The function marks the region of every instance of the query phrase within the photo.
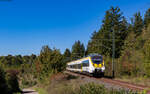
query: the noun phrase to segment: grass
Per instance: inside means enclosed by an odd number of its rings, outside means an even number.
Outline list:
[[[48,94],[46,90],[43,88],[35,88],[36,91],[40,94]]]
[[[116,78],[116,80],[119,80],[131,83],[136,84],[147,86],[150,86],[150,79],[142,77],[134,77],[124,76],[120,78]]]
[[[17,93],[12,93],[15,94],[22,94],[19,92]]]

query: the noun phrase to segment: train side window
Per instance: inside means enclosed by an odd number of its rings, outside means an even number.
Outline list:
[[[81,69],[81,64],[77,64],[77,68],[80,69]]]
[[[78,69],[78,65],[76,63],[75,68]]]
[[[83,60],[83,67],[85,67],[89,66],[89,60],[85,60],[84,62]]]
[[[81,69],[81,64],[79,64],[79,69]]]
[[[77,69],[81,69],[81,64],[76,64],[68,66],[70,68]]]
[[[76,69],[76,63],[74,66],[74,69]]]

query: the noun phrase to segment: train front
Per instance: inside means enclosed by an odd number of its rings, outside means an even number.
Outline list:
[[[103,57],[100,55],[94,55],[90,57],[92,58],[91,59],[93,67],[94,67],[93,72],[94,75],[99,75],[104,76],[104,73],[105,69]]]

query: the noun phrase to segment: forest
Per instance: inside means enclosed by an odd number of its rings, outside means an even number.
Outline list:
[[[0,92],[4,92],[4,94],[12,94],[16,92],[21,92],[21,88],[28,87],[43,83],[46,83],[51,75],[57,73],[62,72],[65,70],[67,62],[81,58],[88,55],[89,54],[94,53],[98,53],[102,55],[103,55],[105,61],[106,69],[105,75],[110,76],[112,75],[112,66],[111,68],[112,63],[111,58],[112,60],[112,47],[113,43],[112,40],[113,36],[113,32],[115,32],[115,77],[129,76],[130,77],[139,77],[150,78],[150,7],[145,13],[143,18],[140,12],[135,13],[131,19],[132,20],[128,21],[119,7],[110,7],[110,9],[106,11],[99,30],[98,31],[94,31],[91,35],[91,37],[86,46],[78,40],[72,45],[72,49],[66,48],[65,52],[63,54],[59,49],[55,48],[52,48],[47,45],[46,45],[42,47],[39,55],[25,55],[27,56],[17,55],[13,56],[13,55],[4,56],[0,56]]]

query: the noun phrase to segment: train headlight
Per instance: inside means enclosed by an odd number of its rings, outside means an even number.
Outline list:
[[[105,67],[104,67],[101,68],[103,72],[105,69]]]

